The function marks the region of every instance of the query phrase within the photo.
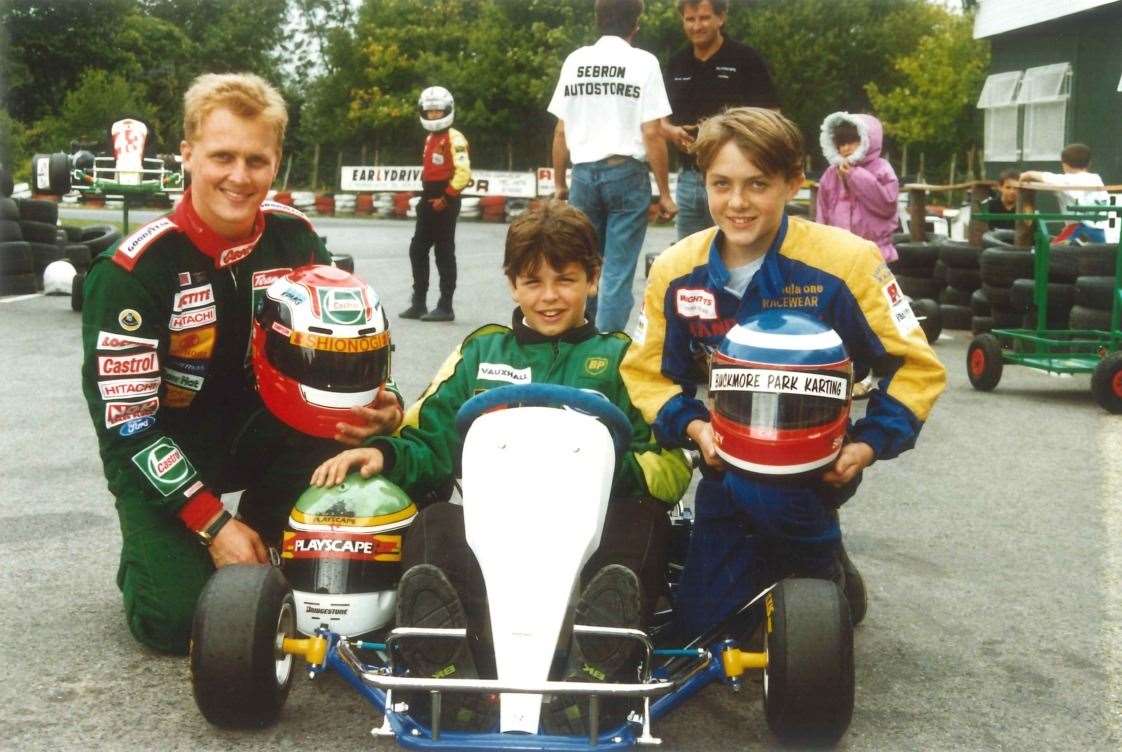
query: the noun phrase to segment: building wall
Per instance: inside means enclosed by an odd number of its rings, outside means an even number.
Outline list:
[[[1092,170],[1101,174],[1108,184],[1122,184],[1122,92],[1117,91],[1122,73],[1122,4],[1115,4],[991,38],[992,59],[990,73],[997,73],[1068,61],[1072,67],[1071,97],[1068,104],[1065,143],[1082,142],[1092,148]],[[1059,154],[1052,162],[986,162],[987,177],[994,177],[1004,168],[1037,169],[1059,172]]]

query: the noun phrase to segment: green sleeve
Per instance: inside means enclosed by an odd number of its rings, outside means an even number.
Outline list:
[[[630,420],[632,427],[632,443],[618,469],[613,487],[613,495],[637,496],[646,495],[671,505],[677,503],[685,493],[689,485],[692,471],[684,451],[680,449],[667,449],[658,444],[642,415],[632,403],[626,388],[621,379],[619,394],[616,403]]]
[[[83,360],[81,371],[82,388],[97,437],[108,488],[117,498],[141,499],[171,515],[187,500],[185,492],[196,493],[202,485],[191,459],[159,425],[157,409],[161,390],[161,358],[166,354],[169,336],[164,326],[165,316],[151,291],[144,286],[136,274],[126,272],[106,257],[94,263],[86,280],[82,320]]]

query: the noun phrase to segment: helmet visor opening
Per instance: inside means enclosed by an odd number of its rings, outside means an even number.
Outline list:
[[[395,589],[401,573],[400,562],[380,562],[333,558],[284,559],[283,570],[293,589],[305,592],[324,594],[348,594],[376,592]]]
[[[799,429],[810,429],[831,424],[841,418],[848,405],[849,379],[837,371],[786,371],[723,367],[713,369],[710,386],[714,410],[735,423],[749,428],[753,431],[773,431]]]
[[[388,333],[356,338],[343,338],[304,334],[297,331],[285,336],[271,329],[266,332],[265,352],[267,359],[283,374],[306,386],[328,391],[353,392],[373,389],[387,381],[390,367],[390,349]]]

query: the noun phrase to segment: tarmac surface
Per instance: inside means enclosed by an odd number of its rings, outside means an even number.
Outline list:
[[[855,633],[856,709],[840,750],[1122,750],[1122,417],[1105,414],[1089,397],[1089,376],[1062,378],[1011,366],[994,393],[975,392],[965,377],[965,353],[970,333],[949,331],[935,346],[949,373],[949,385],[912,452],[870,468],[859,494],[841,511],[847,546],[869,585],[869,615]],[[186,659],[155,654],[134,643],[126,628],[114,579],[120,536],[79,385],[80,322],[66,298],[0,299],[0,413],[3,423],[0,481],[1,633],[0,750],[128,750],[395,749],[394,743],[369,736],[382,717],[334,674],[310,681],[300,673],[278,725],[256,732],[218,731],[200,716],[193,702]],[[426,324],[395,317],[408,304],[411,221],[316,219],[332,250],[354,255],[357,272],[373,284],[391,313],[395,377],[409,399],[418,395],[445,356],[478,324],[509,321],[513,305],[500,269],[505,226],[462,221],[458,233],[459,286],[453,324]],[[774,747],[763,717],[759,681],[749,681],[739,695],[715,684],[654,726],[666,750],[754,750]],[[674,240],[671,227],[652,227],[645,250],[662,250]],[[120,215],[93,212],[80,215],[108,221]],[[64,222],[78,213],[64,208]]]

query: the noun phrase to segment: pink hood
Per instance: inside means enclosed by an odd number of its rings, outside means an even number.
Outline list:
[[[817,222],[844,228],[861,237],[876,243],[887,261],[893,261],[899,256],[890,239],[898,225],[897,212],[898,180],[890,164],[880,157],[883,140],[883,125],[872,115],[837,112],[830,115],[823,121],[820,138],[823,156],[831,163],[818,184]],[[861,144],[847,160],[853,166],[844,182],[836,168],[843,160],[834,143],[834,131],[841,122],[850,122],[857,128]]]

